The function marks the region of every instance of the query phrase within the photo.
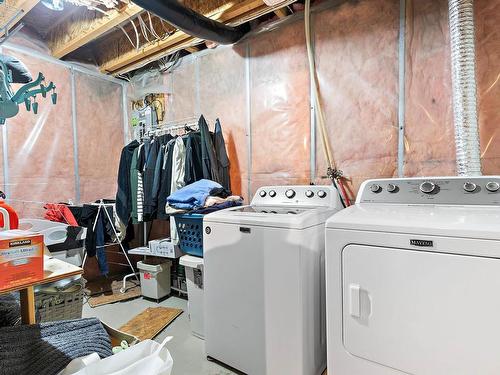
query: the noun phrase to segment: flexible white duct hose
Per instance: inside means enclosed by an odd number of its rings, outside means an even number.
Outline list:
[[[477,107],[475,62],[474,0],[449,0],[449,23],[450,27],[453,104],[455,128],[457,170],[458,175],[465,176],[481,175],[481,168],[479,134],[477,114]]]

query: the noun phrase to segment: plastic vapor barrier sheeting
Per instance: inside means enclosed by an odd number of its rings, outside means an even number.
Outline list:
[[[368,178],[394,176],[397,172],[398,126],[397,122],[398,88],[398,52],[399,2],[392,0],[376,0],[372,1],[348,2],[337,7],[320,12],[314,16],[316,62],[322,101],[324,108],[326,123],[335,161],[348,179],[347,188],[351,197],[355,197],[360,184]],[[326,163],[319,134],[316,145],[317,163],[316,177],[319,183],[328,181],[320,178],[326,174]]]
[[[483,174],[500,174],[500,113],[498,101],[500,97],[500,0],[476,0],[475,4],[476,34],[476,50],[477,58],[476,62],[478,89],[478,106],[480,138]]]
[[[245,47],[238,46],[234,48],[225,48],[215,54],[202,55],[198,60],[199,68],[199,90],[200,110],[209,121],[212,130],[215,119],[219,118],[223,129],[228,155],[231,161],[230,174],[232,191],[236,194],[240,194],[247,198],[248,182],[248,161],[246,115],[246,109],[245,68]]]
[[[410,176],[454,175],[456,167],[455,156],[455,136],[452,103],[451,70],[447,1],[422,0],[408,2],[407,23],[407,40],[406,93],[405,97],[406,105],[405,131],[406,135],[405,175]]]
[[[72,115],[71,82],[70,72],[67,68],[40,60],[24,54],[16,53],[6,50],[6,52],[17,57],[23,61],[33,75],[42,72],[46,78],[47,82],[53,81],[57,87],[58,97],[57,105],[52,105],[49,94],[45,99],[38,96],[39,109],[37,116],[32,112],[27,112],[22,104],[19,114],[13,118],[7,119],[8,149],[8,170],[7,193],[10,204],[17,210],[20,217],[28,217],[35,218],[42,217],[44,212],[42,202],[55,202],[76,199],[75,186]]]
[[[116,191],[116,185],[119,161],[124,140],[123,129],[123,115],[121,99],[122,89],[121,85],[77,72],[75,74],[77,111],[78,157],[80,192],[82,202],[88,202],[103,198],[113,198]]]
[[[304,30],[299,22],[250,40],[250,93],[252,152],[251,195],[262,185],[277,185],[308,184],[310,179],[310,85],[306,53]]]

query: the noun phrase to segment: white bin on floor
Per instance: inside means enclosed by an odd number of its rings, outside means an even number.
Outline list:
[[[158,300],[170,294],[171,290],[171,279],[170,274],[171,262],[169,261],[159,264],[149,264],[142,261],[138,261],[137,266],[140,272],[141,286],[142,295],[145,297]]]
[[[185,266],[186,279],[188,295],[188,310],[192,334],[198,337],[204,339],[204,300],[203,277],[203,258],[187,255],[185,255],[180,258],[180,264]]]

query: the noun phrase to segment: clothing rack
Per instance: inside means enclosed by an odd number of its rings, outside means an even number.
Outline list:
[[[143,140],[153,136],[157,136],[169,133],[186,128],[190,128],[194,130],[198,130],[198,125],[199,117],[191,117],[183,119],[174,121],[166,122],[154,125],[152,129],[144,134]]]
[[[114,203],[104,203],[102,199],[97,203],[89,203],[92,205],[98,206],[98,211],[94,223],[93,228],[94,232],[95,230],[99,216],[103,210],[111,225],[111,227],[118,242],[112,245],[119,245],[120,248],[127,261],[127,264],[114,262],[108,262],[108,264],[112,264],[124,266],[129,266],[133,273],[128,274],[123,277],[123,285],[120,290],[121,294],[126,292],[126,282],[128,278],[134,277],[140,285],[140,281],[138,275],[139,273],[135,271],[135,270],[125,248],[124,248],[122,240],[120,240],[117,232],[114,219],[111,218],[108,211],[104,208],[109,207],[114,207]],[[85,250],[84,258],[82,264],[82,268],[84,268],[87,258],[87,253]]]

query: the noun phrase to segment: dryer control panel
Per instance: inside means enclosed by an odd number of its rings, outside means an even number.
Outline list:
[[[360,188],[356,203],[374,203],[415,204],[472,205],[500,205],[500,176],[481,176],[479,177],[446,177],[377,179],[365,181]]]
[[[267,186],[259,188],[252,199],[251,205],[260,206],[264,205],[269,206],[279,206],[283,205],[304,206],[337,207],[341,207],[339,196],[337,191],[333,186],[325,185],[300,185],[298,186]]]

